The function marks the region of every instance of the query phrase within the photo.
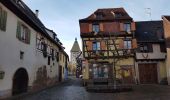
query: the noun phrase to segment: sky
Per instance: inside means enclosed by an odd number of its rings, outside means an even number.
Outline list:
[[[39,17],[40,19],[46,27],[56,32],[58,37],[63,44],[63,45],[66,49],[65,50],[68,54],[70,57],[70,51],[74,42],[76,37],[77,37],[80,47],[81,49],[81,40],[80,35],[79,20],[87,17],[95,11],[100,8],[114,8],[123,7],[127,12],[134,20],[135,21],[140,21],[157,20],[161,20],[161,16],[164,15],[170,15],[170,11],[169,0],[23,0],[28,6],[29,7],[34,11],[38,9],[39,11]],[[151,13],[151,17],[149,14],[147,13]],[[147,8],[151,8],[152,9],[147,9]]]

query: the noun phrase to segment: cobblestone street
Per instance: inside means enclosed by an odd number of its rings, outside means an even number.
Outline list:
[[[70,78],[70,80],[69,81],[59,85],[52,88],[47,89],[40,92],[22,97],[13,99],[14,100],[169,100],[170,96],[170,86],[156,85],[140,85],[134,86],[134,90],[130,92],[118,93],[92,93],[86,92],[85,88],[81,86],[81,80],[74,78]]]

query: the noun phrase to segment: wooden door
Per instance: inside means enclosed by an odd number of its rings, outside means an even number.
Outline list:
[[[157,75],[157,64],[153,63],[155,64],[151,63],[149,64],[140,64],[138,65],[139,69],[139,73],[140,83],[143,84],[157,84],[158,80]]]

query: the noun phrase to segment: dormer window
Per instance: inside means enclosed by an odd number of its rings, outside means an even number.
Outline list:
[[[97,12],[96,14],[95,12],[96,18],[97,19],[102,19],[103,17],[103,13],[101,12]]]
[[[96,19],[102,19],[103,17],[103,15],[101,14],[97,14],[96,17]]]
[[[124,16],[120,13],[117,13],[116,12],[115,17],[121,17]]]
[[[92,27],[92,31],[96,33],[98,33],[100,31],[100,27],[99,24],[93,24]]]

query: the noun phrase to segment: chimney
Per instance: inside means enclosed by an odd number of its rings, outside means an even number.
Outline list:
[[[38,18],[39,12],[39,10],[35,10],[35,14]]]

